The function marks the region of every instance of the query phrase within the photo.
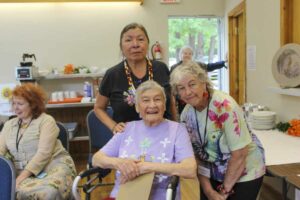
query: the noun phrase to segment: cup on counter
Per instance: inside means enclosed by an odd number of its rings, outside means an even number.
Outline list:
[[[52,92],[51,95],[51,101],[55,102],[58,101],[58,93],[56,92]]]
[[[70,91],[64,91],[64,98],[70,98]]]
[[[76,98],[77,96],[76,92],[75,91],[71,91],[69,92],[70,98]]]
[[[57,96],[58,100],[59,101],[64,101],[64,95],[63,91],[60,91],[58,92],[57,93],[58,98]]]

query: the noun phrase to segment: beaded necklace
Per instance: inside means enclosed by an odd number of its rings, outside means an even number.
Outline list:
[[[130,72],[130,69],[128,64],[126,60],[124,62],[124,66],[127,79],[129,87],[129,91],[131,89],[134,94],[135,94],[136,89],[133,83],[132,76]],[[153,68],[152,64],[149,59],[146,58],[147,63],[148,75],[149,80],[152,80],[153,78]]]

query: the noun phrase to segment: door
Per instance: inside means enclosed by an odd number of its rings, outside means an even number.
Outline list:
[[[229,32],[229,85],[229,90],[230,94],[237,102],[237,103],[241,105],[245,103],[246,99],[246,35],[246,19],[245,6],[245,2],[242,2],[236,7],[228,14]]]

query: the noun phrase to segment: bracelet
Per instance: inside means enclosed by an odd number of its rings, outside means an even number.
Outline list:
[[[224,186],[224,184],[221,184],[217,186],[217,191],[220,192],[225,195],[232,195],[234,192],[234,190],[232,189],[229,191],[226,190]]]

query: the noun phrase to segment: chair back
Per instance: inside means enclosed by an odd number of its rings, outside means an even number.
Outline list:
[[[15,171],[12,162],[6,158],[2,156],[0,156],[0,175],[1,179],[0,184],[0,199],[3,200],[15,200],[15,193],[16,181],[15,183],[16,178]]]
[[[66,150],[69,151],[69,136],[68,131],[65,127],[61,122],[56,122],[56,123],[59,128],[59,132],[58,139],[59,139]]]
[[[95,114],[94,110],[92,110],[87,114],[86,121],[88,131],[89,139],[89,152],[92,153],[92,149],[99,149],[101,148],[112,138],[113,134],[110,129],[109,129],[99,120]],[[107,107],[106,111],[109,116],[112,117],[113,113],[113,111],[111,107]]]

